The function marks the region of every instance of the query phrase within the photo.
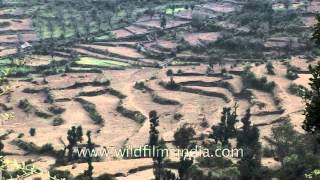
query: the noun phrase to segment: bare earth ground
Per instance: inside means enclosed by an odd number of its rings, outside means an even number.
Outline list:
[[[17,36],[18,35],[0,35],[0,42],[3,43],[16,43],[18,41]],[[36,41],[37,39],[37,35],[33,33],[28,33],[30,34],[20,34],[22,35],[22,39],[23,41],[27,41],[31,42],[32,41]]]
[[[196,45],[202,41],[213,42],[217,40],[219,38],[220,34],[221,33],[214,32],[211,32],[207,33],[193,33],[185,35],[184,39],[190,44],[192,45]]]
[[[0,19],[0,23],[6,22],[10,23],[10,25],[6,27],[0,28],[0,31],[5,31],[10,30],[14,31],[21,30],[32,30],[32,23],[30,19]]]
[[[65,76],[57,75],[47,77],[48,85],[41,84],[42,78],[35,79],[39,85],[29,82],[17,81],[11,84],[15,87],[8,104],[13,107],[13,111],[16,115],[14,120],[2,122],[1,130],[15,129],[5,142],[5,152],[15,153],[7,158],[15,158],[19,160],[36,159],[34,155],[28,153],[9,143],[21,133],[25,133],[21,139],[27,142],[32,142],[40,146],[47,143],[51,143],[55,149],[61,149],[65,146],[61,142],[67,143],[66,132],[72,126],[81,125],[84,130],[91,130],[93,141],[102,147],[108,147],[113,146],[119,148],[126,146],[140,147],[148,143],[149,121],[140,124],[116,111],[116,107],[120,101],[118,97],[108,94],[82,98],[96,105],[97,112],[104,118],[104,126],[94,124],[79,102],[71,100],[81,92],[95,91],[104,88],[87,86],[75,89],[57,90],[71,86],[76,82],[88,82],[98,79],[105,78],[111,80],[111,87],[128,96],[123,100],[123,104],[127,109],[138,111],[147,117],[150,110],[156,110],[160,117],[160,125],[159,130],[162,138],[166,141],[172,141],[174,132],[185,123],[191,124],[196,130],[198,136],[210,132],[210,127],[219,122],[222,108],[226,106],[232,107],[237,102],[239,116],[243,116],[247,108],[252,107],[253,113],[264,111],[273,111],[277,109],[270,94],[256,90],[252,90],[257,100],[266,104],[261,110],[256,105],[251,105],[247,99],[235,99],[227,89],[214,87],[191,86],[191,88],[200,89],[204,91],[224,93],[231,101],[227,103],[223,99],[185,92],[168,90],[159,85],[159,81],[170,81],[166,74],[167,69],[160,69],[145,68],[141,69],[130,69],[122,71],[110,70],[100,74],[89,73],[85,74],[78,74],[70,73]],[[272,121],[287,114],[297,130],[301,131],[300,125],[303,120],[302,110],[304,105],[301,98],[288,93],[288,87],[291,81],[285,78],[286,66],[279,62],[274,63],[276,75],[267,75],[265,65],[253,66],[252,71],[258,76],[267,76],[268,80],[276,81],[279,95],[283,101],[285,112],[280,115],[271,115],[257,116],[253,115],[252,119],[254,124],[265,124],[260,126],[261,138],[271,134]],[[142,167],[151,165],[151,159],[124,160],[114,157],[109,157],[98,163],[94,163],[94,172],[96,176],[102,173],[122,173],[126,176],[118,179],[152,178],[152,168],[150,167],[145,170],[130,174],[129,170],[136,167]],[[21,99],[26,99],[37,109],[49,113],[48,108],[54,105],[67,109],[61,116],[65,121],[61,126],[52,126],[52,118],[45,119],[38,117],[33,113],[26,113],[16,106]],[[153,101],[149,93],[132,88],[137,81],[145,81],[147,86],[155,91],[158,96],[178,101],[182,105],[162,105]],[[56,102],[52,105],[44,102],[46,94],[42,93],[27,94],[21,91],[26,88],[40,89],[47,86],[53,88],[52,93],[56,99],[67,98],[72,99],[65,102]],[[217,77],[197,76],[174,76],[176,82],[196,81],[213,82],[223,79]],[[195,72],[205,74],[207,66],[202,65],[194,67],[190,66],[171,67],[172,71]],[[75,175],[82,172],[88,166],[84,164],[76,164],[74,169],[69,166],[61,167],[61,169],[68,169]],[[52,157],[42,156],[37,165],[45,168],[54,163]],[[234,76],[234,79],[228,80],[239,93],[242,88],[242,82],[240,76]],[[274,160],[263,159],[263,163],[272,166],[279,166]],[[36,128],[36,134],[33,138],[28,132],[31,126]],[[182,119],[176,121],[173,117],[177,111],[183,115]],[[209,128],[202,127],[203,117],[209,122]],[[302,76],[294,82],[304,82],[307,78]],[[0,102],[7,102],[8,97],[2,96]],[[152,77],[157,77],[153,80],[148,80]]]

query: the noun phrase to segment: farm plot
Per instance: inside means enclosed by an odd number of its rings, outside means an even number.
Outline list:
[[[179,45],[176,43],[171,41],[165,40],[159,40],[157,44],[160,48],[167,49],[173,49],[177,47]]]
[[[147,28],[154,28],[159,29],[161,28],[160,21],[161,20],[152,19],[154,20],[145,21],[141,22],[137,22],[136,24]],[[172,28],[187,24],[189,23],[189,21],[175,20],[168,19],[167,22],[167,24],[165,28]]]
[[[79,60],[81,61],[76,61],[76,64],[81,65],[91,66],[102,67],[127,67],[130,65],[127,63],[121,62],[112,60],[100,59],[88,57],[83,57]]]
[[[320,8],[320,2],[316,1],[312,1],[310,6],[308,6],[307,11],[312,13],[316,13],[319,12]]]
[[[31,31],[32,29],[32,23],[30,19],[1,19],[0,22],[0,32],[5,31]]]
[[[236,7],[233,5],[229,3],[209,3],[202,6],[202,7],[209,10],[216,12],[223,13],[228,13],[234,11]]]
[[[132,34],[132,33],[125,29],[120,29],[112,31],[112,34],[114,34],[116,38],[126,38],[134,34]]]
[[[18,40],[17,35],[0,35],[0,45],[2,42],[2,44],[6,43],[11,44],[16,43]],[[26,34],[21,34],[22,38],[22,41],[26,41],[31,42],[36,41],[38,40],[37,35],[38,34],[32,33],[28,33]]]
[[[194,33],[186,34],[184,38],[190,45],[196,45],[200,43],[202,42],[200,41],[209,42],[213,42],[217,40],[219,38],[220,34],[221,33],[213,32],[209,32],[205,33]]]
[[[0,47],[0,57],[4,57],[15,54],[16,53],[16,49],[14,48]]]
[[[125,28],[125,29],[130,32],[134,34],[138,34],[139,35],[147,33],[149,31],[146,29],[138,26],[132,25]]]
[[[119,46],[113,47],[114,46],[109,46],[93,45],[83,44],[79,46],[82,47],[83,47],[94,51],[95,49],[99,51],[99,52],[103,52],[104,54],[115,55],[121,57],[134,59],[143,58],[145,57],[141,54],[135,49],[123,46]]]

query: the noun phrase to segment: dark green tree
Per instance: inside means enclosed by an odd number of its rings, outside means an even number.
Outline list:
[[[35,136],[36,132],[36,129],[34,128],[30,128],[29,131],[30,136]]]
[[[163,16],[162,14],[161,19],[160,25],[162,29],[165,29],[167,24],[167,19],[164,14]]]
[[[157,146],[159,139],[159,130],[158,132],[157,128],[159,125],[159,117],[157,116],[157,112],[155,111],[151,111],[149,114],[150,127],[149,134],[149,145],[152,149],[153,146]]]
[[[92,174],[93,176],[93,170],[94,168],[92,164],[92,156],[88,155],[87,157],[88,169],[84,172],[84,176],[91,180],[93,179]],[[94,146],[95,146],[91,139],[91,131],[87,131],[87,138],[88,138],[87,142],[86,149],[90,151],[88,152],[93,152],[94,150]]]
[[[175,140],[174,143],[178,148],[183,150],[188,148],[190,144],[190,142],[196,134],[195,130],[189,124],[185,124],[175,132],[174,137]],[[193,159],[184,157],[187,154],[182,154],[182,156],[180,159],[180,160],[178,168],[179,178],[181,179],[185,179],[185,176],[189,169],[193,163]],[[182,152],[185,153],[185,151]]]
[[[251,125],[250,117],[251,118],[250,110],[248,109],[245,115],[241,120],[241,121],[243,125],[240,131],[238,132],[237,137],[237,147],[243,149],[243,155],[238,163],[240,172],[240,178],[243,180],[255,179],[259,179],[260,177],[261,157],[261,145],[259,141],[259,131],[257,127]]]
[[[77,128],[74,126],[72,126],[71,129],[68,130],[67,135],[67,139],[69,143],[67,147],[68,151],[68,161],[71,161],[73,157],[73,148],[76,147],[78,141],[79,141],[78,137]]]
[[[274,69],[274,67],[271,61],[269,61],[266,65],[267,70],[268,74],[273,75],[275,74]]]
[[[311,88],[311,90],[307,93],[305,97],[306,101],[306,107],[304,112],[305,118],[304,122],[303,123],[303,129],[309,133],[313,134],[316,138],[319,144],[320,142],[320,92],[320,62],[319,64],[313,67],[309,66],[310,73],[312,74],[312,78],[310,78],[310,82],[309,84]]]
[[[233,112],[231,108],[223,108],[222,117],[221,115],[220,123],[216,126],[215,124],[212,128],[213,133],[211,135],[210,133],[210,138],[213,138],[217,143],[219,142],[223,144],[221,145],[228,145],[229,143],[229,138],[235,137],[236,133],[236,131],[235,124],[238,122],[237,117],[237,111],[236,113],[237,108],[235,105],[234,110]]]
[[[320,46],[320,15],[318,15],[316,16],[317,22],[317,23],[314,28],[314,31],[312,36],[312,40],[315,41],[316,45],[319,46]]]
[[[186,124],[185,124],[175,132],[174,136],[175,142],[174,140],[174,145],[175,145],[180,148],[185,149],[190,145],[190,142],[192,139],[196,134],[195,130],[190,125]]]
[[[156,111],[151,111],[149,114],[150,127],[149,134],[149,145],[151,149],[157,149],[157,148],[159,144],[159,132],[157,129],[157,128],[159,125],[159,118]],[[161,168],[161,163],[158,163],[159,159],[160,160],[156,153],[152,158],[153,158],[154,170],[155,180],[160,180],[161,178],[161,172],[160,174]]]
[[[181,157],[180,160],[178,168],[179,178],[182,180],[186,179],[186,175],[189,171],[193,163],[193,158],[191,158]]]

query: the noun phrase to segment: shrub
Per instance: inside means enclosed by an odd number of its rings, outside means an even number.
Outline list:
[[[53,169],[49,170],[50,174],[52,177],[56,177],[58,179],[74,179],[69,171],[65,171]]]
[[[268,147],[264,147],[262,151],[263,157],[273,157],[274,155],[274,150],[272,148]]]
[[[92,103],[85,100],[81,98],[76,98],[75,100],[79,102],[80,104],[81,102],[82,107],[88,112],[91,119],[97,124],[103,124],[103,119],[101,115],[96,111],[96,107],[95,104]]]
[[[179,105],[180,103],[178,101],[162,97],[156,94],[154,93],[156,92],[151,92],[151,94],[153,102],[163,105]]]
[[[146,118],[141,112],[137,111],[133,111],[128,109],[123,106],[122,102],[120,102],[116,109],[117,111],[118,112],[122,114],[122,115],[131,119],[135,121],[140,124],[142,124],[146,119]]]
[[[172,69],[169,69],[166,73],[167,76],[173,76],[174,73]]]
[[[24,135],[24,133],[18,133],[20,134],[16,137],[18,138],[22,138]]]
[[[44,153],[53,154],[54,153],[54,149],[52,145],[53,144],[45,144],[40,148],[39,153],[42,154],[46,154]]]
[[[272,62],[269,61],[266,66],[268,74],[273,75],[275,74],[274,69]]]
[[[296,72],[289,70],[287,70],[287,72],[286,77],[290,80],[294,80],[300,77],[298,75]]]
[[[118,97],[119,99],[123,99],[127,97],[127,96],[122,93],[121,92],[116,90],[112,88],[108,88],[109,93],[114,96]]]
[[[205,24],[208,18],[208,17],[202,14],[198,13],[193,13],[192,15],[192,19],[191,24],[194,28],[201,29]]]
[[[24,100],[20,100],[18,106],[20,108],[25,112],[30,112],[32,109],[33,108],[29,101],[26,99],[22,99]]]
[[[298,78],[299,78],[298,73],[299,68],[298,70],[298,68],[293,66],[289,64],[288,64],[287,68],[287,72],[286,77],[290,80],[294,80]]]
[[[51,108],[50,106],[48,110],[54,114],[63,114],[61,113],[65,112],[66,109],[58,106],[52,106]]]
[[[111,175],[107,174],[103,174],[95,178],[97,180],[114,180],[114,179]]]
[[[55,117],[52,122],[53,126],[58,126],[63,124],[64,122],[64,120],[60,117]]]
[[[296,95],[302,97],[304,96],[307,91],[308,93],[308,89],[301,85],[298,85],[294,83],[291,83],[289,87],[289,92],[294,95]]]
[[[52,115],[45,112],[39,111],[41,110],[37,110],[35,111],[35,115],[37,115],[39,117],[46,119],[52,117]]]
[[[200,126],[204,128],[208,128],[209,126],[209,124],[206,118],[203,118],[201,124],[200,122]]]
[[[145,84],[142,80],[141,82],[136,82],[134,86],[135,89],[144,90],[145,88]]]
[[[29,132],[30,136],[35,136],[36,133],[36,129],[34,128],[30,128]]]
[[[47,103],[48,103],[52,104],[54,101],[54,97],[52,93],[51,93],[49,88],[45,88],[44,91],[46,94],[46,98],[44,102]]]
[[[174,114],[174,119],[176,120],[180,120],[183,116],[181,113],[177,112]]]
[[[267,92],[271,92],[276,86],[275,82],[271,81],[272,82],[268,82],[267,78],[265,77],[258,78],[254,73],[249,70],[247,70],[242,73],[242,78],[244,85],[250,88],[254,88],[260,90],[266,91]]]

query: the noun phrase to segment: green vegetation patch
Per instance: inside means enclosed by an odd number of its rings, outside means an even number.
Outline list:
[[[82,65],[96,66],[105,67],[126,67],[131,66],[128,63],[122,62],[111,60],[100,59],[89,57],[84,57],[79,60],[81,61],[76,61],[77,64]]]
[[[166,14],[171,14],[169,15],[181,12],[188,10],[184,8],[186,7],[177,7],[173,9],[171,8],[167,8],[166,10]]]

